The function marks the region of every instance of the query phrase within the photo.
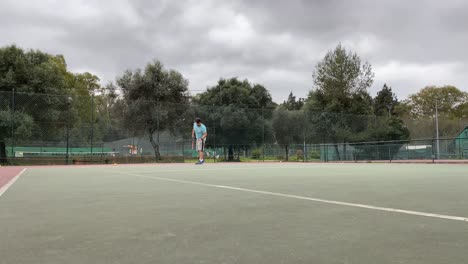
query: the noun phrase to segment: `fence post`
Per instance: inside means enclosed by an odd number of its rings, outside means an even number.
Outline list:
[[[11,150],[12,158],[14,161],[15,155],[14,149],[15,141],[15,135],[14,131],[15,131],[14,121],[15,109],[16,105],[15,102],[16,98],[15,93],[15,87],[13,87],[12,90],[11,116],[11,135],[12,139],[11,144]],[[4,161],[7,162],[7,160]]]
[[[323,145],[325,146],[325,159],[324,157],[325,162],[328,162],[328,144]]]
[[[182,144],[182,163],[185,163],[185,141],[182,136],[182,142],[181,140]]]
[[[72,98],[73,97],[69,96],[67,98],[67,116],[66,133],[66,165],[70,164],[69,163],[69,146],[70,128],[70,117],[71,119],[70,110],[70,106],[72,102]]]
[[[157,117],[156,124],[157,140],[157,144],[158,160],[156,160],[157,163],[161,162],[162,159],[161,154],[160,135],[160,115],[161,109],[159,101],[159,96],[156,101],[157,107],[157,114],[156,119]]]
[[[93,148],[94,130],[94,91],[92,91],[91,100],[91,131],[90,146],[91,160],[93,160]]]
[[[391,164],[392,160],[391,151],[391,147],[389,144],[388,149],[389,161]]]
[[[264,107],[262,107],[262,157],[264,163],[265,161],[265,124],[264,111]]]
[[[409,152],[411,140],[410,142],[409,140],[406,147],[407,151],[407,160],[410,160],[410,152]]]
[[[215,117],[214,119],[215,113],[215,106],[216,105],[212,104],[212,117],[213,125],[212,123],[213,131],[213,150],[214,148],[213,157],[213,161],[215,164],[216,160],[216,156],[217,152],[216,145],[216,140]]]
[[[463,159],[462,143],[461,138],[460,138],[458,139],[457,139],[459,147],[459,159]]]
[[[103,142],[99,145],[101,145],[101,150],[100,157],[101,163],[104,157],[104,142]]]
[[[307,154],[306,141],[307,125],[307,114],[305,110],[304,113],[304,121],[303,138],[303,162],[306,162],[307,158]]]
[[[433,145],[432,150],[432,159],[433,163],[435,163],[435,159],[434,146],[434,139],[432,139],[432,147]]]

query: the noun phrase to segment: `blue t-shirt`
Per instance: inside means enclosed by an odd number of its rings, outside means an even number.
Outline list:
[[[204,133],[208,132],[207,131],[206,127],[204,126],[206,125],[201,124],[201,126],[199,126],[195,123],[194,122],[193,128],[195,133],[195,137],[198,139],[202,137]]]

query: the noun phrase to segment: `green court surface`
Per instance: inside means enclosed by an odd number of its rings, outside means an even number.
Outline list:
[[[30,167],[0,198],[0,263],[80,263],[269,263],[350,263],[363,264],[388,263],[453,264],[468,263],[468,165],[390,164],[288,164],[284,163],[246,164],[218,164],[198,166],[184,164],[174,165],[136,165],[63,167]]]

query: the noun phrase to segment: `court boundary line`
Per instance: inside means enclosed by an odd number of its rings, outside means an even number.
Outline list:
[[[3,186],[0,189],[0,198],[19,178],[27,169],[25,167],[24,169],[19,172],[19,173]]]
[[[242,162],[238,163],[224,162],[208,163],[202,166],[205,167],[210,167],[227,165],[231,165],[234,167],[252,167],[260,165],[282,165],[270,168],[284,168],[287,166],[299,165],[304,166],[304,168],[319,166],[327,167],[328,166],[335,168],[339,167],[358,166],[383,165],[396,166],[394,165],[413,166],[443,166],[452,167],[456,165],[468,165],[468,160],[467,163],[431,163],[410,163],[370,162],[372,163],[364,162],[292,162]],[[41,169],[62,168],[85,169],[106,168],[110,168],[114,166],[123,167],[149,167],[153,168],[174,167],[187,168],[194,165],[190,163],[120,163],[116,165],[110,164],[74,165],[34,165],[22,166],[31,169]],[[146,171],[135,171],[138,172],[146,172]],[[266,166],[261,168],[267,168]],[[154,171],[147,171],[152,172]]]
[[[232,167],[214,167],[217,165],[206,165],[195,167],[197,166],[184,166],[184,169],[176,168],[172,169],[167,167],[163,169],[155,170],[132,170],[131,173],[149,173],[172,172],[187,172],[208,171],[231,170],[252,170],[252,167],[249,166],[235,165]],[[350,169],[348,168],[355,164],[352,164],[344,166],[336,166],[336,164],[324,164],[301,164],[298,166],[291,166],[290,167],[288,163],[286,166],[261,166],[253,169],[310,169],[317,168],[317,166],[336,169]],[[362,167],[358,165],[357,167]]]
[[[235,190],[245,192],[264,194],[273,196],[290,198],[310,201],[329,204],[374,210],[381,211],[404,214],[449,220],[455,221],[468,222],[468,217],[464,217],[432,213],[417,211],[402,209],[387,207],[383,207],[363,204],[346,202],[333,200],[323,199],[311,197],[274,192],[252,189],[230,186],[198,182],[175,179],[137,174],[131,173],[112,171],[108,171],[111,172],[126,175],[156,180],[173,182],[189,184],[201,186],[218,188],[223,189]]]
[[[170,172],[194,172],[201,171],[199,172],[208,171],[231,170],[252,170],[252,168],[246,167],[230,167],[218,168],[208,167],[200,168],[188,167],[193,169],[177,169],[157,170],[136,170],[131,172],[138,173],[149,173]],[[268,166],[270,167],[258,167],[261,169],[308,169],[312,167],[309,167],[304,166],[302,167],[274,167]]]

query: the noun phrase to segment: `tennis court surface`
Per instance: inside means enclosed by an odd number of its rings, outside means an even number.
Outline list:
[[[255,164],[151,165],[29,167],[18,177],[12,177],[22,172],[22,168],[0,168],[4,186],[0,199],[0,263],[209,263],[355,263],[359,264],[376,263],[468,263],[468,165],[388,164],[317,164],[257,163]]]

